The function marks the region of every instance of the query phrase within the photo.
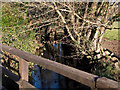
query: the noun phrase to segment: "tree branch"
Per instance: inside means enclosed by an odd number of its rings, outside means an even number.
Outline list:
[[[73,41],[76,42],[76,41],[72,35],[69,29],[69,27],[68,27],[64,18],[58,9],[55,3],[55,2],[52,3],[55,5],[55,9],[57,13],[58,13],[62,20],[65,25],[66,28],[68,33]]]

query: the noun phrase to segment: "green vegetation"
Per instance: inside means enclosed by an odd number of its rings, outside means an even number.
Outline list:
[[[38,34],[37,32],[35,32],[36,27],[39,26],[40,23],[44,23],[40,26],[45,25],[46,25],[52,22],[51,19],[52,18],[56,15],[56,13],[51,16],[46,15],[45,18],[40,18],[38,19],[42,21],[33,26],[35,27],[31,27],[28,29],[27,25],[28,27],[29,23],[30,23],[27,15],[27,7],[24,7],[19,4],[21,3],[3,3],[2,6],[2,43],[5,44],[10,45],[8,46],[14,47],[32,54],[35,54],[37,48],[39,47],[38,42],[36,39],[36,34]],[[119,74],[119,71],[117,71],[113,64],[114,63],[108,62],[102,62],[101,66],[99,67],[98,68],[98,75],[100,74],[99,71],[100,69],[101,71],[103,67],[104,68],[102,72],[102,76],[104,76],[116,79],[118,78],[114,76],[120,75]],[[111,30],[107,30],[105,34],[104,33],[104,38],[107,38],[111,40],[120,40],[120,38],[118,38],[118,32],[120,29],[113,29]],[[83,44],[79,42],[79,45],[77,42],[76,47],[78,44],[78,46],[82,44],[81,48],[80,50],[84,49],[90,51],[89,46],[90,48],[90,45],[87,40],[83,40],[86,36],[86,32],[82,32],[81,37],[81,42],[83,42]],[[120,28],[118,25],[119,22],[114,22],[113,25],[113,27]],[[71,17],[68,14],[65,14],[62,16],[67,15],[69,16],[65,16],[67,17]],[[88,39],[89,41],[89,38],[92,38],[91,41],[95,39],[89,36]],[[78,24],[79,27],[81,25],[79,21]],[[88,35],[92,33],[91,30],[89,34],[88,32]],[[45,33],[48,34],[52,34],[49,32]],[[32,66],[33,66],[33,63],[29,64]],[[34,16],[31,21],[33,20],[34,22]],[[61,22],[62,20],[56,22],[60,22],[59,25]],[[87,25],[88,24],[83,24],[83,26]],[[70,25],[68,26],[69,28],[71,24],[69,22]],[[68,22],[69,20],[71,18],[68,18]],[[45,23],[47,18],[47,23]],[[61,29],[59,28],[55,30],[58,31],[56,30]],[[44,12],[46,9],[45,7],[45,10],[43,9]],[[95,17],[93,16],[88,16],[91,17]],[[71,32],[69,29],[68,29],[69,32]],[[74,30],[75,29],[70,29],[70,30]],[[86,48],[87,46],[89,48],[87,49]],[[92,10],[93,12],[91,13],[94,13],[94,11]],[[67,26],[65,24],[66,28],[67,28]],[[81,31],[85,31],[87,30],[83,30]],[[74,31],[78,33],[76,35],[79,33],[76,31]],[[39,36],[41,33],[39,32]],[[79,37],[77,40],[79,41]],[[18,66],[17,64],[15,67]],[[70,15],[72,15],[71,12]],[[94,14],[89,14],[92,15]],[[54,23],[53,26],[55,25]],[[42,11],[41,13],[43,13]],[[75,21],[74,19],[73,21]],[[84,38],[83,36],[84,34]],[[43,54],[42,52],[41,54]],[[49,19],[50,17],[50,20]],[[63,27],[62,28],[63,30]],[[33,28],[35,29],[32,29]],[[73,37],[74,39],[74,36]],[[89,44],[86,44],[87,43]],[[97,46],[97,43],[96,44]]]
[[[36,48],[38,47],[37,42],[35,36],[36,34],[34,30],[27,29],[28,20],[26,10],[24,7],[24,11],[20,8],[22,8],[19,3],[3,3],[2,6],[2,30],[3,28],[2,33],[3,37],[2,38],[2,43],[6,44],[13,47],[17,48],[30,53],[35,54]]]
[[[120,40],[119,36],[118,38],[119,34],[118,36],[119,33],[117,32],[120,32],[120,29],[114,29],[110,30],[106,30],[105,35],[104,33],[104,38],[106,38],[110,40]],[[114,22],[112,26],[114,27],[112,28],[116,27],[114,28],[120,28],[119,24],[120,26],[120,22]]]
[[[37,43],[35,35],[37,34],[34,30],[26,28],[28,27],[25,26],[27,26],[29,22],[28,21],[27,15],[26,8],[23,7],[24,10],[22,10],[22,8],[19,3],[3,3],[2,6],[2,43],[8,45],[12,47],[14,47],[23,51],[25,51],[32,54],[35,54],[36,50],[37,46],[38,48],[38,43]],[[12,60],[11,62],[10,60],[10,66],[12,65],[17,71],[18,69],[18,63],[17,63]],[[4,63],[8,63],[9,60],[10,59],[5,56],[3,56],[3,60],[0,60]],[[34,63],[29,63],[30,68],[32,68],[33,64]],[[15,57],[13,58],[18,61],[19,61],[19,58]],[[4,52],[8,57],[10,54],[6,52]],[[16,73],[15,71],[12,72]]]
[[[100,63],[96,68],[96,70],[94,74],[95,74],[109,78],[117,81],[120,81],[119,77],[120,78],[119,76],[120,72],[120,71],[116,66],[118,65],[115,65],[120,63],[119,61],[117,62],[116,63],[116,64],[111,61],[111,59],[108,61],[104,61],[100,62]],[[119,65],[118,67],[120,67]]]
[[[25,13],[21,11],[20,6],[18,3],[3,3],[2,8],[2,27],[7,27],[20,26],[25,25],[27,23],[26,14]]]

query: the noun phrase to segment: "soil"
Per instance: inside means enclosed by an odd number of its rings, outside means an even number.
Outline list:
[[[120,40],[111,40],[104,38],[103,37],[102,44],[101,42],[102,47],[108,49],[112,52],[118,57],[120,58],[120,52],[119,54],[120,50],[119,46]]]

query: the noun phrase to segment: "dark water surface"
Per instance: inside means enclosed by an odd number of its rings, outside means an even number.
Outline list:
[[[82,90],[90,90],[90,88],[75,81],[63,76],[52,71],[46,69],[42,69],[41,67],[35,65],[34,67],[34,71],[32,71],[32,76],[31,74],[32,80],[30,82],[36,87],[40,89],[47,89],[45,88],[50,89],[55,88],[59,89],[68,88],[78,88]],[[51,60],[58,61],[56,62],[64,63],[64,59],[61,57],[64,56],[66,53],[64,49],[63,51],[63,46],[60,42],[59,44],[54,44],[50,46],[46,44],[46,49],[48,49],[44,51],[44,53],[43,57],[47,58]],[[69,51],[67,48],[65,49]]]

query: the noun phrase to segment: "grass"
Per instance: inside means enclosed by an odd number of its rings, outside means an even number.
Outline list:
[[[29,21],[27,21],[25,13],[23,13],[20,9],[20,5],[17,3],[3,3],[2,6],[2,27],[9,27],[13,28],[14,26],[18,26],[19,27],[24,25]]]
[[[25,8],[26,7],[21,7],[19,3],[15,2],[10,3],[10,2],[8,3],[2,3],[2,35],[3,33],[2,37],[3,35],[2,39],[2,43],[8,45],[12,47],[14,47],[21,50],[34,54],[36,50],[37,47],[38,49],[38,46],[35,36],[37,33],[34,31],[32,29],[30,32],[28,27],[27,29],[27,25],[29,24],[27,16],[27,13]],[[25,10],[23,11],[22,11],[23,9],[21,8],[24,8]]]
[[[114,29],[110,30],[106,30],[105,35],[104,33],[104,38],[106,38],[110,40],[120,40],[119,35],[120,29]],[[120,28],[120,25],[119,27],[120,23],[120,22],[114,22],[113,25],[113,27]]]

